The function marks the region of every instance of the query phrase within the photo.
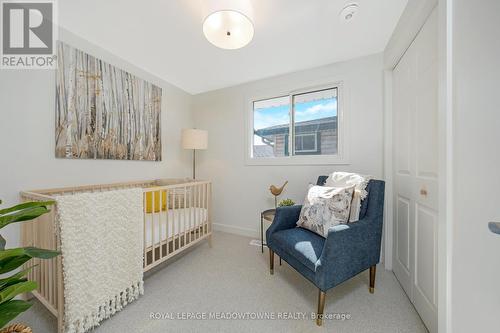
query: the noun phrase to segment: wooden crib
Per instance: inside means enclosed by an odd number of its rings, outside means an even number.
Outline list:
[[[211,220],[211,185],[209,181],[166,179],[158,180],[52,189],[21,192],[22,201],[45,201],[54,200],[55,195],[70,195],[75,193],[105,191],[139,187],[143,189],[144,215],[144,253],[143,266],[145,272],[157,266],[173,256],[205,239],[211,244],[212,229]],[[62,256],[48,260],[33,259],[27,267],[36,265],[28,275],[28,279],[38,283],[38,289],[31,293],[58,319],[58,332],[62,333],[64,329],[64,285],[62,265]],[[55,204],[49,213],[29,222],[21,224],[21,246],[33,246],[48,249],[60,249],[59,229],[56,218],[57,214],[57,204]]]

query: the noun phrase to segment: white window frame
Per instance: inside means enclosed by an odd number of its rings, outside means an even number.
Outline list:
[[[349,164],[348,151],[348,144],[346,140],[348,136],[348,121],[349,107],[346,96],[346,89],[343,81],[334,81],[332,80],[298,89],[288,89],[288,90],[276,88],[260,92],[247,97],[245,101],[246,105],[246,138],[245,161],[246,165],[331,165],[345,165]],[[302,94],[322,90],[337,88],[337,155],[293,155],[290,149],[290,156],[264,158],[266,157],[255,158],[252,156],[253,152],[253,136],[254,127],[253,123],[254,115],[254,102],[284,96],[289,96],[290,102],[290,119],[291,135],[289,135],[289,147],[292,147],[294,134],[293,103],[293,95]]]

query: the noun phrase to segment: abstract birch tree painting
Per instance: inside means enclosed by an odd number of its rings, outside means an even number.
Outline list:
[[[161,131],[160,124],[162,92],[161,88],[92,56],[61,42],[58,42],[58,64],[56,84],[56,157],[75,159],[111,159],[161,161]]]

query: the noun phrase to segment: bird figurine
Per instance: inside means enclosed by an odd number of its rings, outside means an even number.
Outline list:
[[[270,185],[269,189],[272,195],[273,194],[275,198],[275,209],[277,206],[277,198],[283,191],[285,187],[288,183],[288,181],[284,181],[286,182],[280,187],[276,187],[275,185]]]

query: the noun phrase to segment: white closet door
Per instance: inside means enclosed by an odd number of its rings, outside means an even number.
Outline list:
[[[394,219],[395,223],[394,242],[394,273],[431,333],[437,332],[437,262],[438,198],[438,139],[437,135],[438,115],[438,31],[437,10],[434,10],[420,32],[396,67],[393,73],[393,110],[394,188]]]

